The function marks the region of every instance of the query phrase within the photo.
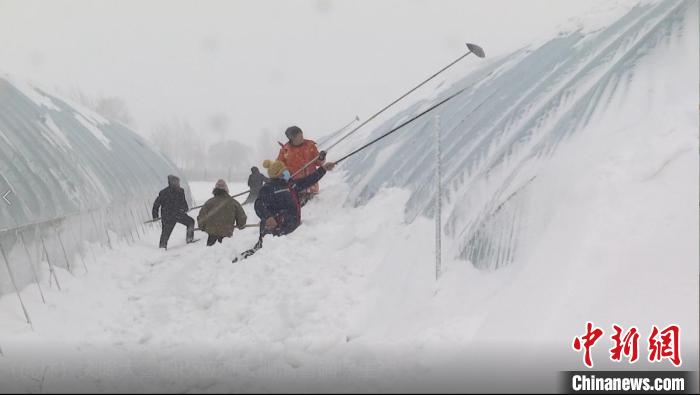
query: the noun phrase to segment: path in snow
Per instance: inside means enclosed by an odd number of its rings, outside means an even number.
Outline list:
[[[369,381],[382,351],[353,345],[366,312],[368,280],[380,258],[365,254],[384,245],[387,255],[413,235],[385,231],[401,225],[405,194],[396,192],[361,209],[340,209],[348,188],[333,174],[324,181],[322,195],[304,209],[302,227],[286,238],[265,238],[264,248],[243,263],[231,264],[231,257],[254,244],[257,236],[255,228],[235,232],[234,237],[217,246],[205,248],[205,234],[196,233],[202,239],[194,245],[184,245],[184,227],[176,226],[167,251],[157,249],[159,227],[155,225],[132,246],[124,244],[99,253],[97,261],[88,260],[88,273],[77,272],[75,276],[59,269],[62,293],[44,283],[49,303],[43,306],[33,285],[22,292],[33,319],[34,332],[24,323],[14,294],[0,298],[3,325],[0,329],[0,342],[6,358],[0,358],[0,366],[20,379],[11,390],[72,390],[79,379],[81,391],[134,390],[153,387],[170,391],[241,389],[267,391],[297,382],[301,391],[312,375],[320,382],[328,381],[330,390],[348,372],[363,371]],[[211,183],[192,183],[195,202],[201,204],[210,194]],[[251,223],[259,221],[250,206],[245,206]],[[423,253],[429,264],[432,253],[430,246]],[[230,185],[233,194],[242,186]],[[362,384],[355,375],[351,382]]]
[[[663,179],[667,188],[600,177],[596,170],[578,178],[580,187],[590,190],[614,190],[617,200],[624,190],[627,210],[586,197],[565,200],[573,207],[548,227],[548,236],[538,241],[535,257],[490,273],[476,270],[467,262],[444,259],[443,278],[435,283],[433,255],[433,224],[422,217],[409,226],[403,223],[407,192],[388,189],[360,208],[341,207],[349,188],[334,171],[323,179],[321,196],[303,209],[303,226],[285,238],[266,238],[264,248],[248,260],[233,265],[230,260],[236,253],[253,245],[257,236],[254,228],[238,232],[222,245],[206,248],[203,239],[195,245],[184,245],[184,227],[177,226],[168,251],[157,250],[158,226],[132,246],[121,243],[113,251],[96,249],[98,260],[86,259],[89,273],[57,271],[64,291],[49,288],[47,275],[43,284],[48,303],[44,306],[34,285],[21,292],[35,325],[33,331],[25,324],[15,294],[0,297],[0,392],[82,391],[165,391],[169,392],[370,391],[517,391],[518,377],[557,391],[559,371],[581,369],[581,356],[570,349],[571,340],[589,319],[606,328],[612,321],[647,326],[648,321],[663,324],[673,317],[684,329],[684,368],[696,370],[697,318],[686,313],[697,310],[697,298],[687,301],[684,296],[697,294],[697,260],[684,251],[692,234],[685,201],[697,201],[687,193],[674,193],[690,187],[684,181],[690,159],[685,156],[668,167]],[[673,281],[674,310],[654,292],[641,293],[639,285],[651,277],[658,284]],[[633,226],[645,231],[624,247],[611,236]],[[196,202],[201,204],[211,191],[212,182],[192,185]],[[656,210],[645,216],[650,188],[677,200],[654,199]],[[674,240],[660,239],[649,223],[659,224],[664,217]],[[612,225],[609,229],[575,220],[578,212]],[[606,346],[593,350],[597,368],[608,359]],[[662,262],[656,256],[675,246],[679,258]],[[584,298],[586,284],[596,284],[596,302]],[[611,163],[603,158],[595,169],[617,169],[615,156]],[[576,248],[579,233],[587,236],[588,244]],[[612,281],[622,269],[630,282]],[[489,372],[505,372],[513,379],[505,381]],[[455,251],[449,240],[445,240],[445,252]],[[558,179],[558,174],[541,176],[541,180]],[[258,219],[247,206],[251,223]],[[634,368],[652,368],[639,361]],[[562,251],[578,255],[562,258]],[[230,186],[235,194],[241,185]]]

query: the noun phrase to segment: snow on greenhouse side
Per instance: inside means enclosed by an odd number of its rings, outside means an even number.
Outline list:
[[[57,111],[61,111],[59,107],[47,96],[43,94],[38,90],[34,87],[28,83],[20,79],[14,77],[8,74],[5,74],[5,79],[9,82],[19,91],[37,105],[44,107],[51,110]]]
[[[46,127],[51,133],[49,134],[45,134],[45,137],[51,142],[68,150],[72,150],[73,148],[64,132],[59,128],[53,120],[49,114],[45,114],[42,119],[43,123]]]
[[[94,123],[87,119],[80,113],[75,113],[74,115],[77,120],[102,144],[108,149],[111,149],[110,144],[110,140],[104,135],[103,131],[98,128]]]

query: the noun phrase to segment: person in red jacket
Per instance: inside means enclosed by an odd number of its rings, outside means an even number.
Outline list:
[[[277,160],[283,163],[292,175],[294,180],[298,180],[314,173],[325,161],[325,152],[317,150],[316,143],[312,140],[304,139],[303,132],[298,126],[291,126],[284,132],[289,141],[281,147]],[[319,192],[319,185],[316,183],[307,188],[299,193],[299,200],[301,207],[314,196]]]

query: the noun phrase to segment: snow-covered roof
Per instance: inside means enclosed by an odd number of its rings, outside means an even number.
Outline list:
[[[0,76],[0,195],[7,197],[0,200],[0,230],[56,219],[76,213],[124,204],[137,200],[142,201],[153,200],[159,188],[167,185],[166,175],[180,173],[171,162],[130,129],[120,123],[111,121],[88,109],[50,94],[25,82],[9,76]]]
[[[654,122],[649,104],[656,96],[647,94],[632,95],[630,87],[634,86],[643,91],[654,81],[665,87],[669,81],[676,81],[692,93],[697,89],[697,69],[693,69],[692,54],[696,49],[697,27],[694,23],[698,3],[690,1],[665,1],[661,2],[642,2],[610,25],[592,30],[575,29],[561,33],[550,40],[497,59],[493,59],[446,90],[435,94],[444,97],[465,87],[469,88],[453,100],[386,139],[349,159],[345,164],[353,190],[347,202],[354,205],[364,204],[383,187],[402,187],[412,191],[406,210],[406,219],[411,222],[419,215],[434,216],[435,200],[435,114],[440,116],[444,195],[443,210],[445,230],[460,243],[451,254],[470,260],[475,266],[493,268],[511,262],[527,227],[521,220],[531,206],[527,197],[534,188],[551,188],[542,184],[540,174],[554,165],[550,160],[572,137],[599,129],[601,118],[616,113],[630,125]],[[354,145],[358,146],[396,126],[431,105],[424,100],[416,103],[387,121],[359,142],[355,137]],[[679,62],[690,65],[685,75],[669,67]],[[636,103],[638,110],[613,107],[621,104]],[[649,70],[650,75],[643,78],[641,72]],[[347,152],[354,148],[345,142]],[[545,206],[536,211],[549,212]],[[612,122],[602,126],[616,127]]]

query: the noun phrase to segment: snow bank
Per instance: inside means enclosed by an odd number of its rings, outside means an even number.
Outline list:
[[[42,283],[49,304],[42,304],[35,286],[28,287],[22,295],[35,321],[33,330],[22,323],[22,314],[11,294],[0,299],[0,336],[4,357],[0,359],[0,372],[13,375],[11,380],[0,376],[8,391],[136,391],[203,392],[337,391],[517,390],[516,383],[499,381],[493,372],[508,372],[509,378],[530,374],[544,390],[557,390],[558,370],[580,368],[580,357],[568,346],[588,318],[600,325],[678,322],[683,327],[685,369],[698,369],[692,357],[697,350],[697,317],[688,316],[698,284],[683,261],[669,259],[658,265],[658,244],[688,250],[688,239],[698,235],[679,221],[687,195],[676,194],[679,203],[644,220],[666,219],[676,233],[651,243],[646,226],[632,220],[643,207],[621,213],[604,204],[595,209],[585,197],[569,201],[571,205],[590,208],[579,232],[588,236],[584,241],[562,231],[569,218],[553,219],[534,261],[486,273],[461,260],[447,262],[442,279],[434,281],[433,223],[423,217],[406,225],[403,208],[410,195],[406,190],[386,189],[360,208],[343,208],[342,203],[349,190],[342,174],[331,173],[322,181],[322,195],[303,209],[303,225],[287,238],[266,238],[263,249],[247,260],[233,265],[230,258],[256,243],[256,229],[238,231],[221,245],[205,248],[203,240],[184,246],[184,227],[176,227],[167,253],[156,249],[159,227],[153,226],[135,245],[118,244],[113,251],[93,244],[86,255],[87,271],[59,272],[63,292]],[[621,228],[637,229],[627,246],[611,243],[612,233]],[[654,290],[640,292],[640,285],[651,281],[677,302],[673,310]],[[209,198],[211,182],[192,184],[197,203]],[[683,159],[665,169],[668,183],[683,174]],[[597,362],[605,362],[607,350],[602,348],[594,353]],[[592,175],[581,187],[605,181]],[[245,206],[251,223],[258,220],[250,206]],[[610,169],[611,160],[604,160],[600,169]],[[597,237],[589,235],[590,226],[598,229]],[[530,363],[533,358],[541,358],[536,366]],[[639,259],[629,260],[632,251]]]
[[[367,353],[368,344],[362,345],[364,325],[360,325],[368,302],[373,303],[374,284],[368,281],[384,262],[394,262],[398,255],[410,254],[406,241],[414,245],[412,257],[429,256],[433,253],[420,242],[423,234],[404,227],[401,208],[408,196],[405,192],[390,191],[364,208],[343,210],[341,205],[348,188],[337,175],[327,176],[321,196],[305,208],[302,228],[286,238],[266,238],[263,250],[241,264],[231,264],[231,257],[256,243],[256,229],[238,231],[222,245],[206,248],[203,240],[194,245],[183,245],[184,229],[177,227],[167,253],[156,249],[159,230],[155,227],[133,246],[119,245],[113,251],[94,245],[89,248],[96,253],[86,255],[87,271],[58,272],[63,292],[50,287],[46,280],[42,284],[49,304],[42,304],[35,286],[29,286],[21,293],[34,319],[34,331],[22,324],[22,314],[11,295],[0,298],[0,313],[5,324],[0,330],[5,358],[0,358],[0,372],[25,372],[21,377],[2,381],[12,384],[6,390],[31,391],[41,388],[51,391],[67,391],[79,384],[82,391],[166,390],[179,392],[209,390],[273,391],[291,387],[302,391],[309,377],[322,388],[333,390],[341,378],[349,388],[362,388],[367,382],[352,383],[357,369],[381,368],[379,352]],[[202,203],[210,194],[210,183],[194,183],[195,200]],[[250,222],[258,221],[250,206],[246,206]],[[377,256],[368,252],[386,250]]]

